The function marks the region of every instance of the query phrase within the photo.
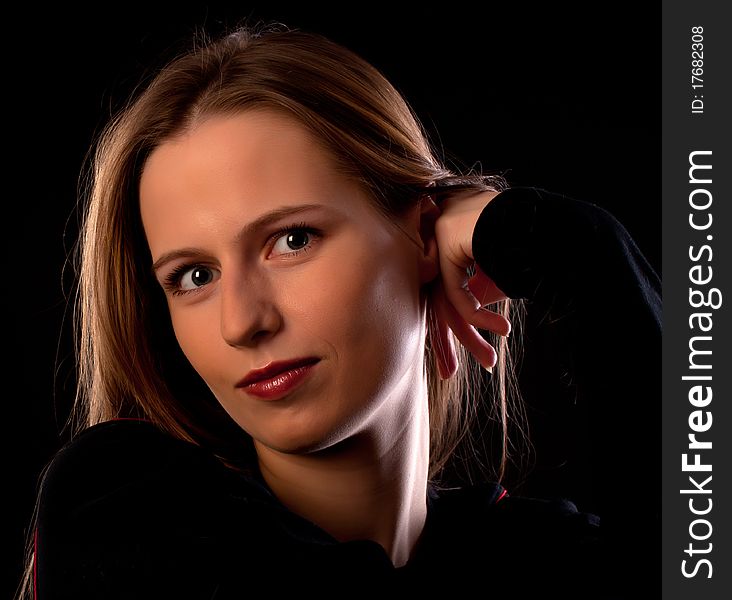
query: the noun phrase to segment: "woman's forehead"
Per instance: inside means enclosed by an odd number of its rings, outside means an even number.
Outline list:
[[[280,111],[258,109],[245,111],[231,115],[213,115],[200,120],[180,134],[160,144],[151,154],[146,161],[142,175],[160,165],[172,170],[196,167],[223,169],[233,168],[248,174],[247,166],[251,167],[252,174],[260,173],[263,167],[277,169],[281,172],[305,169],[333,170],[332,159],[321,143],[310,130],[292,116]]]
[[[144,228],[155,253],[166,252],[188,241],[192,243],[206,232],[215,237],[230,238],[239,237],[238,231],[278,208],[321,204],[329,214],[339,213],[342,218],[361,223],[363,227],[383,229],[384,216],[377,212],[373,200],[359,183],[342,174],[306,127],[278,112],[257,111],[206,119],[186,133],[159,146],[150,156],[140,182],[140,207]]]
[[[304,196],[311,202],[318,195],[326,196],[353,185],[336,167],[332,159],[312,133],[295,119],[279,112],[258,110],[245,112],[234,115],[209,117],[185,133],[158,146],[150,155],[141,176],[140,187],[140,202],[167,200],[179,203],[183,198],[194,197],[201,199],[218,197],[234,191],[252,198],[267,198],[269,204],[291,201],[295,197]]]

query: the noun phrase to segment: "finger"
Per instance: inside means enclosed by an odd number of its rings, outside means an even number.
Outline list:
[[[480,303],[468,287],[468,275],[465,266],[455,263],[441,254],[440,255],[440,274],[443,290],[448,300],[460,314],[467,315],[471,314],[481,307]]]
[[[476,262],[475,267],[475,274],[468,281],[468,285],[470,290],[482,306],[494,303],[507,298],[506,294],[499,289],[491,277],[484,273]]]
[[[492,345],[483,338],[481,334],[460,315],[446,296],[442,285],[438,285],[434,291],[435,307],[438,318],[447,324],[464,347],[473,354],[481,365],[489,370],[497,363],[497,354]]]
[[[482,308],[477,311],[465,319],[468,322],[478,328],[489,331],[501,336],[506,336],[510,334],[511,328],[511,324],[509,320],[501,314],[484,308]]]
[[[476,273],[468,282],[469,289],[482,305],[481,309],[478,310],[473,317],[468,318],[469,322],[479,328],[488,330],[502,336],[506,336],[510,334],[511,328],[511,323],[507,318],[497,312],[485,309],[484,306],[496,303],[507,298],[505,294],[497,287],[491,278],[486,275],[482,271]]]
[[[511,328],[510,322],[504,317],[495,312],[483,309],[481,301],[471,292],[467,271],[463,268],[446,259],[441,261],[441,278],[447,299],[464,321],[482,329],[488,330],[502,336],[509,335]],[[481,271],[476,282],[480,289],[488,298],[501,296],[494,290],[498,290],[487,275]],[[476,278],[478,271],[472,279]]]
[[[441,318],[435,305],[433,296],[430,323],[432,345],[434,349],[440,376],[443,380],[448,379],[454,375],[457,370],[458,363],[453,338],[445,321]]]

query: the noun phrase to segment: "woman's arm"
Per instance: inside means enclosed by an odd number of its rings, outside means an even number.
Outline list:
[[[564,453],[565,493],[583,509],[600,515],[605,530],[620,555],[636,561],[640,570],[660,576],[661,326],[661,288],[659,278],[623,226],[610,213],[595,205],[536,188],[512,188],[498,194],[482,210],[473,230],[472,251],[479,267],[507,297],[525,299],[531,339],[526,339],[527,369],[520,380],[528,401],[553,423],[553,429],[544,428],[544,432]]]
[[[647,507],[659,507],[661,385],[660,380],[661,334],[661,292],[659,279],[623,226],[610,213],[595,205],[538,189],[514,188],[502,192],[484,207],[473,230],[473,252],[477,264],[509,298],[525,298],[535,333],[555,342],[554,355],[540,357],[556,369],[555,376],[564,378],[578,417],[585,421],[590,435],[584,437],[585,466],[595,472],[587,473],[590,489],[580,490],[592,502],[591,511],[608,514],[631,495],[642,499]],[[551,382],[531,386],[539,402],[542,389],[552,390]],[[546,374],[539,364],[533,371]]]
[[[556,319],[575,310],[586,313],[599,323],[598,313],[604,310],[603,321],[611,320],[623,324],[623,328],[631,334],[637,326],[644,332],[660,335],[661,308],[659,279],[623,226],[609,213],[598,206],[537,188],[517,187],[500,192],[483,209],[473,231],[473,250],[475,261],[510,298],[526,298],[552,311]]]

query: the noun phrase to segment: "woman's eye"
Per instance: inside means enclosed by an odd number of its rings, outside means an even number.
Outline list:
[[[183,291],[191,291],[201,287],[213,281],[215,277],[215,273],[213,269],[203,266],[198,265],[186,270],[181,273],[178,284],[178,288]]]
[[[164,280],[163,287],[174,295],[182,295],[197,291],[220,277],[220,272],[216,269],[202,265],[182,265],[171,272]],[[309,227],[304,225],[291,226],[277,232],[272,236],[275,240],[272,251],[277,255],[293,256],[309,250],[321,237],[320,231]]]
[[[297,228],[291,228],[279,234],[273,247],[273,252],[277,254],[296,255],[303,251],[309,250],[313,243],[313,238],[317,236],[315,232],[308,228],[299,227]]]

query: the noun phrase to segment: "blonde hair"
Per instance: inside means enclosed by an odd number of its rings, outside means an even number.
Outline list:
[[[281,25],[242,26],[214,41],[205,38],[162,68],[140,95],[110,120],[98,139],[82,195],[87,201],[84,223],[77,248],[79,283],[75,315],[77,327],[78,384],[74,407],[68,423],[74,435],[86,427],[118,417],[145,417],[169,435],[206,447],[230,467],[246,472],[254,456],[252,440],[225,412],[183,355],[174,336],[165,299],[150,270],[151,259],[139,216],[138,181],[147,157],[161,143],[181,133],[205,116],[233,114],[252,108],[273,108],[293,115],[314,134],[334,158],[338,169],[367,189],[375,205],[386,217],[402,214],[426,195],[439,199],[467,190],[502,190],[507,185],[499,175],[457,174],[443,166],[431,147],[427,135],[409,105],[378,70],[351,51],[319,35],[286,28]],[[501,481],[509,455],[508,437],[509,405],[512,369],[506,338],[490,337],[500,356],[492,384],[488,387],[482,369],[456,339],[459,372],[445,381],[438,374],[434,341],[428,333],[424,351],[429,393],[430,447],[429,480],[436,486],[451,459],[464,461],[469,479],[490,477]],[[501,438],[497,468],[484,465],[485,451],[474,451],[481,439],[470,428],[488,391],[492,394],[487,417],[497,423]],[[508,316],[514,303],[508,300],[491,307]]]

